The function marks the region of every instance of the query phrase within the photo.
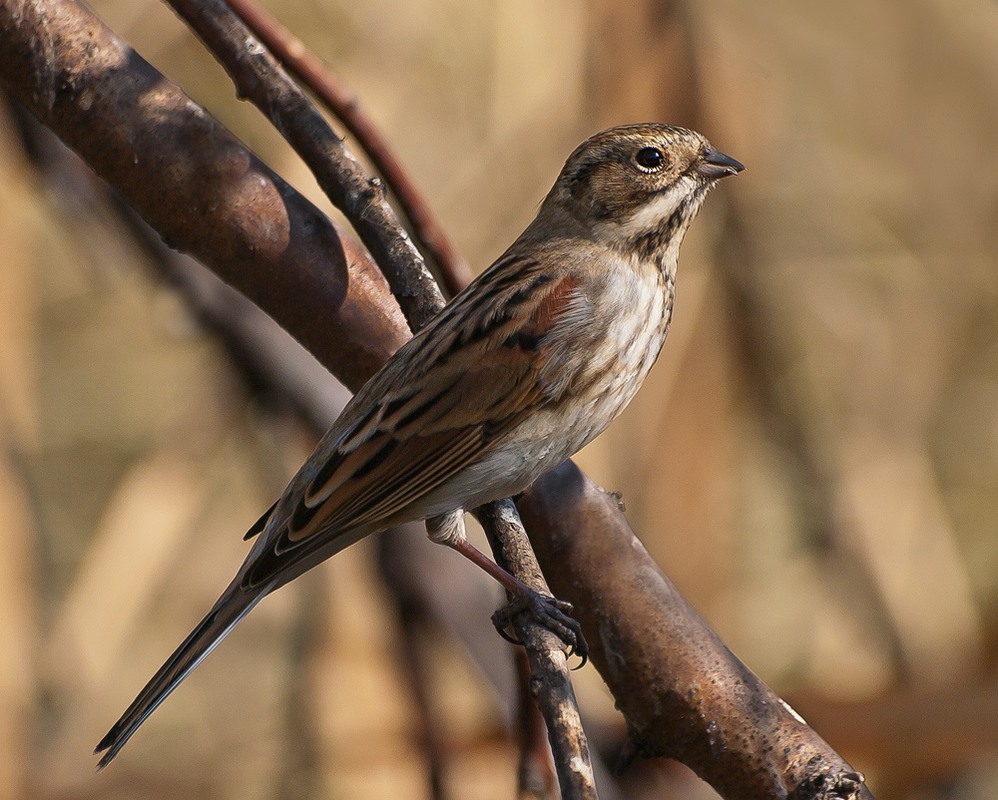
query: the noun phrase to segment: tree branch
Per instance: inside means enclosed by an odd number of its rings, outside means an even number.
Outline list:
[[[229,6],[280,61],[283,65],[317,96],[355,138],[387,184],[419,247],[438,271],[448,292],[452,295],[469,283],[472,277],[471,270],[431,210],[429,204],[370,117],[365,113],[358,97],[316,56],[296,37],[255,0],[226,0]]]
[[[546,739],[547,730],[532,694],[530,679],[530,666],[525,649],[518,649],[516,653],[516,665],[519,691],[517,701],[517,724],[520,742],[520,754],[518,770],[518,795],[521,800],[555,797],[557,779]],[[604,794],[607,788],[603,785]]]
[[[354,391],[409,337],[406,323],[388,292],[384,278],[360,247],[344,236],[313,206],[243,147],[230,133],[109,31],[91,12],[75,2],[28,2],[5,0],[0,4],[0,77],[15,98],[75,150],[151,224],[169,245],[189,253],[279,320],[296,319],[287,329]]]
[[[519,617],[513,621],[519,637],[524,644],[530,667],[529,690],[547,724],[549,742],[555,755],[554,762],[563,798],[597,798],[595,781],[586,740],[560,640],[554,633]],[[485,530],[498,562],[504,566],[516,565],[518,577],[534,590],[543,594],[551,594],[536,559],[513,501],[508,499],[479,508],[475,514]]]
[[[592,660],[613,694],[627,722],[634,755],[671,757],[686,763],[728,800],[870,798],[861,776],[743,664],[729,650],[662,573],[635,536],[620,511],[618,498],[599,488],[570,461],[543,476],[520,498],[519,505],[529,530],[544,530],[545,536],[533,538],[535,552],[557,595],[572,602],[587,635],[591,635]]]
[[[347,217],[385,276],[410,325],[416,330],[430,320],[443,305],[442,295],[419,254],[386,200],[382,181],[367,174],[298,86],[288,76],[264,46],[222,0],[166,0],[192,28],[234,81],[238,94],[257,106],[308,165],[325,194]]]

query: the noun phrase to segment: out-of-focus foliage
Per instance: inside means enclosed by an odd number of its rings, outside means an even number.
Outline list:
[[[580,459],[600,483],[623,492],[631,522],[660,563],[736,651],[869,778],[879,798],[987,798],[998,793],[998,215],[998,6],[973,0],[815,3],[519,0],[501,3],[274,0],[269,7],[342,75],[393,142],[475,268],[484,268],[530,219],[568,152],[586,135],[611,124],[652,119],[694,126],[749,167],[712,197],[685,247],[674,329],[649,383],[621,420]],[[89,750],[139,687],[209,605],[246,552],[240,536],[279,491],[310,446],[310,435],[287,415],[262,413],[217,343],[197,327],[110,210],[80,177],[42,180],[23,154],[10,114],[0,115],[0,544],[0,798],[161,798],[424,797],[427,791],[417,715],[399,652],[397,624],[364,543],[262,605],[153,718],[106,773],[94,775]],[[102,0],[91,4],[123,37],[252,145],[272,166],[326,208],[306,171],[167,10],[152,1]],[[443,733],[453,797],[512,797],[516,751],[504,736],[504,712],[459,646],[434,636],[430,688]],[[620,741],[621,723],[590,668],[577,681],[596,741]],[[712,796],[684,773],[659,765],[628,785],[628,797]]]

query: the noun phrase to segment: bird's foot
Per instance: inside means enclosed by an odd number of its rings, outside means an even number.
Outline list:
[[[492,616],[492,621],[501,637],[514,644],[522,645],[524,643],[509,632],[514,619],[521,614],[526,614],[538,624],[558,636],[567,647],[567,656],[577,655],[582,659],[576,670],[588,663],[588,645],[582,632],[581,626],[570,614],[574,607],[569,603],[529,589],[527,591],[515,594],[511,602],[497,610]]]

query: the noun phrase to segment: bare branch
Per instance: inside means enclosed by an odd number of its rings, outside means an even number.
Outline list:
[[[353,241],[341,233],[312,205],[251,154],[231,134],[107,29],[88,9],[74,2],[32,2],[1,0],[0,5],[0,78],[13,96],[76,151],[136,209],[172,247],[191,254],[285,325],[306,347],[352,389],[358,388],[409,336],[407,327],[378,269]]]
[[[384,273],[407,319],[416,330],[430,320],[443,305],[443,298],[421,257],[386,200],[384,188],[380,179],[369,177],[298,86],[288,76],[270,53],[222,0],[167,0],[177,13],[189,24],[233,79],[239,93],[259,108],[308,165],[323,190],[337,208],[343,211]]]
[[[420,248],[441,276],[449,294],[453,295],[471,281],[472,272],[433,213],[428,203],[373,121],[365,112],[356,94],[296,37],[255,0],[227,0],[228,4],[243,21],[277,57],[285,67],[316,95],[356,139],[390,189]]]
[[[518,635],[524,644],[530,667],[530,692],[548,725],[548,739],[555,757],[555,767],[564,798],[597,798],[595,781],[585,736],[560,640],[555,634],[532,622],[526,622],[521,618],[513,619]],[[550,594],[513,501],[508,499],[487,505],[476,511],[476,517],[482,522],[498,561],[503,565],[518,565],[517,576],[538,593]]]
[[[520,740],[520,758],[518,770],[518,792],[521,800],[529,798],[549,798],[556,797],[557,786],[550,752],[546,740],[546,727],[535,702],[530,693],[530,667],[525,650],[519,648],[516,653],[517,676],[520,689],[518,700],[518,718],[517,722]]]
[[[557,595],[573,603],[577,616],[591,640],[592,658],[625,716],[635,755],[672,757],[690,766],[729,800],[755,800],[759,798],[870,798],[861,776],[729,651],[662,573],[635,536],[620,511],[617,498],[598,487],[569,461],[539,479],[519,500],[528,529],[546,534],[533,537],[535,551]]]

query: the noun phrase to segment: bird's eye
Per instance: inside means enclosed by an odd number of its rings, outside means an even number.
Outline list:
[[[640,169],[645,172],[656,172],[662,169],[665,164],[665,157],[663,153],[659,148],[653,147],[646,147],[639,150],[634,157],[635,162]]]

